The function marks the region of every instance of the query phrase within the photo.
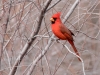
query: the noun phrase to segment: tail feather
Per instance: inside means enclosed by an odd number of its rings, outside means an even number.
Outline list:
[[[68,40],[69,44],[70,43],[74,50],[77,55],[80,56],[72,40]],[[80,61],[81,61],[79,57],[78,59]]]

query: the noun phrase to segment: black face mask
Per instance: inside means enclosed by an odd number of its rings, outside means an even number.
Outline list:
[[[52,18],[55,20],[50,22],[53,24],[54,24],[57,18]]]

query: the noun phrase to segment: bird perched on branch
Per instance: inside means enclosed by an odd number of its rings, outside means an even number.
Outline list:
[[[60,14],[62,13],[59,12],[55,14],[50,18],[51,23],[51,27],[53,32],[55,35],[56,36],[60,39],[64,40],[68,40],[69,44],[70,43],[74,50],[77,55],[80,56],[74,44],[74,40],[72,36],[74,36],[73,32],[66,27],[62,22],[60,18]],[[79,61],[81,61],[80,58],[79,59],[78,57]]]

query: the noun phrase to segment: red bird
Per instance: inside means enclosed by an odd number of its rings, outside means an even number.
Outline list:
[[[74,36],[75,35],[71,32],[72,31],[68,29],[62,22],[60,18],[60,12],[55,14],[51,17],[51,19],[50,20],[52,25],[51,26],[53,33],[60,39],[64,40],[68,40],[69,44],[70,43],[74,50],[77,55],[80,56],[73,42],[74,41],[72,35]],[[78,57],[79,61],[81,61],[80,58],[79,59]]]

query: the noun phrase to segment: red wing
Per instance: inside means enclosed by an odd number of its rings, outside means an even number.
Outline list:
[[[60,25],[60,31],[65,35],[67,39],[72,40],[73,40],[72,34],[73,35],[74,35],[66,26],[62,25]]]

